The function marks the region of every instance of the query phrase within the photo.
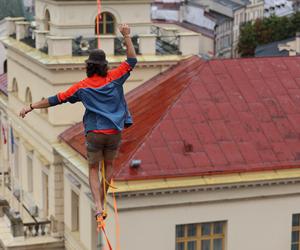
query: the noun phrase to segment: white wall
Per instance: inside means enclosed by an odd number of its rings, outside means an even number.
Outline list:
[[[152,14],[152,19],[170,20],[171,21],[179,21],[179,12],[180,11],[176,10],[158,9],[157,6],[152,6],[151,10]]]
[[[201,27],[204,27],[210,30],[214,30],[215,24],[216,24],[215,21],[212,20],[208,18],[204,15],[204,9],[194,6],[184,5],[182,16],[183,14],[183,20],[193,24],[197,25]]]

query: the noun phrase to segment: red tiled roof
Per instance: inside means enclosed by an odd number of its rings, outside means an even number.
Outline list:
[[[192,57],[160,75],[155,77],[143,85],[132,91],[127,96],[128,103],[135,122],[132,127],[124,131],[122,144],[119,157],[116,161],[116,180],[142,179],[187,176],[254,171],[300,167],[300,57],[264,58],[217,60],[205,62],[197,57]],[[77,124],[62,134],[60,138],[85,157],[83,129],[81,124]],[[129,167],[132,159],[138,159],[142,161],[141,166],[135,170]]]
[[[7,92],[7,74],[4,74],[0,75],[0,91],[6,95],[6,97],[8,93]]]

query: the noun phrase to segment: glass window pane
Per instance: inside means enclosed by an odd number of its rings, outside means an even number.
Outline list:
[[[100,23],[100,34],[103,34],[104,32],[104,27],[103,23]]]
[[[176,228],[176,235],[177,239],[179,237],[184,237],[184,225],[177,225]]]
[[[107,23],[106,26],[106,33],[109,34],[113,34],[114,32],[114,24],[112,23]]]
[[[214,234],[223,234],[223,227],[224,223],[222,222],[216,222],[218,223],[214,223]]]
[[[210,232],[211,224],[209,223],[205,223],[201,225],[202,229],[202,235],[209,235],[212,233]]]
[[[299,242],[299,232],[297,231],[293,231],[292,234],[292,241],[293,243],[298,242]]]
[[[293,221],[292,219],[293,223],[292,222],[293,226],[300,226],[300,214],[294,214],[293,217]]]
[[[197,225],[195,224],[189,224],[188,227],[188,236],[196,236],[197,230]]]
[[[184,250],[184,242],[180,242],[176,244],[176,250]]]
[[[196,241],[189,241],[188,244],[188,250],[196,250],[197,249],[196,246]]]
[[[105,14],[106,16],[106,21],[113,21],[114,20],[112,15],[111,15],[107,13]]]
[[[201,250],[211,250],[210,247],[210,240],[202,240],[201,243]]]
[[[222,250],[222,239],[214,239],[214,244],[213,242],[214,245],[213,250]]]
[[[298,244],[292,244],[291,250],[299,250]]]

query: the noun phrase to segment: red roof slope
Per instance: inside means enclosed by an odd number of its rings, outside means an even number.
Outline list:
[[[299,167],[300,163],[300,57],[266,58],[240,59],[203,61],[196,56],[183,62],[164,73],[152,79],[127,95],[128,103],[135,122],[134,126],[124,131],[123,136],[124,140],[117,160],[116,179],[121,180],[203,175],[209,174],[254,171]],[[82,125],[78,124],[62,134],[61,138],[81,154],[85,155],[83,131]],[[141,166],[135,170],[129,167],[130,163],[134,158],[142,161]]]

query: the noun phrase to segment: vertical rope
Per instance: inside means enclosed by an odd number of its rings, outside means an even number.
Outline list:
[[[101,46],[100,41],[100,29],[101,13],[101,0],[97,0],[98,12],[96,21],[97,23],[96,31],[97,33],[97,40],[98,48],[99,50]]]

